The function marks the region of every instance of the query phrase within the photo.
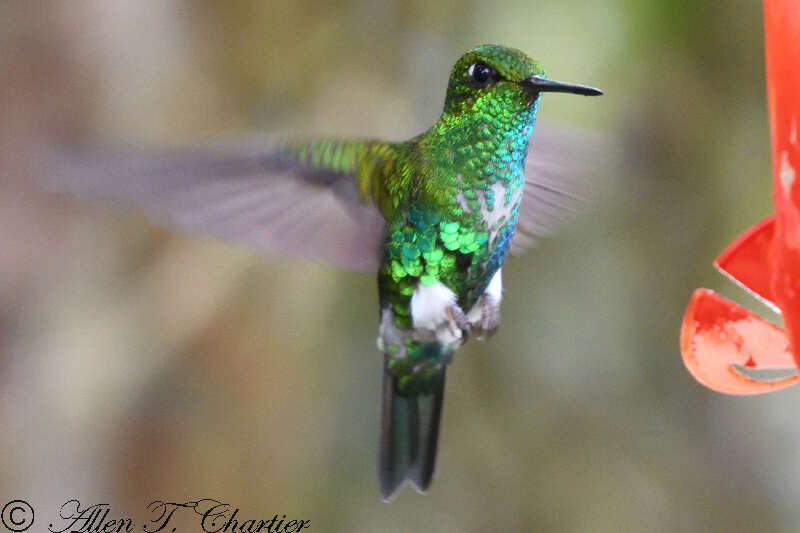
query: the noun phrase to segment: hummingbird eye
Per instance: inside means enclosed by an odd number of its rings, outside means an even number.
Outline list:
[[[480,88],[485,88],[490,86],[497,82],[500,77],[496,70],[485,63],[480,61],[478,61],[473,63],[468,67],[467,72],[469,82],[473,87]]]

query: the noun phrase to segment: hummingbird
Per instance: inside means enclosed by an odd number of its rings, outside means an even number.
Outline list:
[[[428,489],[434,473],[447,367],[468,336],[487,340],[499,328],[502,293],[502,266],[512,244],[526,235],[538,235],[549,220],[558,216],[569,197],[557,178],[526,160],[542,92],[559,92],[590,96],[603,94],[598,88],[549,80],[540,64],[518,49],[488,43],[465,52],[451,69],[442,116],[425,132],[403,143],[366,139],[325,138],[268,144],[261,139],[231,147],[200,148],[156,153],[117,154],[106,152],[61,159],[59,163],[39,170],[47,187],[95,199],[105,199],[140,208],[183,229],[243,244],[263,251],[317,258],[350,270],[376,272],[379,297],[379,328],[376,346],[383,356],[383,394],[378,467],[381,498],[388,501],[406,481],[422,493]]]

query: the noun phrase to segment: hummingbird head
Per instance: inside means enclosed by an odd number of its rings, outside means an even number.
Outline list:
[[[585,95],[599,95],[603,92],[593,87],[559,82],[547,79],[544,70],[540,64],[517,49],[496,45],[481,45],[465,53],[454,66],[450,76],[445,103],[445,114],[457,114],[466,113],[488,107],[511,112],[522,110],[533,105],[541,92],[566,92]]]

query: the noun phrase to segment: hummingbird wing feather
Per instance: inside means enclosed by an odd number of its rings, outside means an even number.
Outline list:
[[[277,253],[321,260],[349,270],[369,272],[378,268],[384,224],[383,218],[376,207],[362,201],[354,171],[339,161],[329,165],[324,153],[312,164],[288,157],[279,145],[259,139],[241,142],[237,145],[171,150],[105,150],[58,147],[36,150],[29,159],[33,178],[53,192],[66,192],[93,202],[109,202],[127,207],[141,208],[155,219],[195,234],[206,235],[268,253]],[[363,141],[353,141],[354,150],[364,145]]]
[[[609,150],[608,141],[598,134],[567,127],[544,123],[536,126],[533,133],[526,163],[526,179],[516,232],[512,241],[511,253],[519,253],[532,246],[541,238],[551,235],[555,228],[573,214],[577,213],[589,200],[597,195],[598,189],[596,176],[608,172]]]

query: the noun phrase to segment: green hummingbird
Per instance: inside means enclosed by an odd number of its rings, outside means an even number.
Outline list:
[[[537,235],[551,218],[557,217],[569,194],[561,188],[557,172],[526,172],[526,159],[541,93],[554,91],[597,96],[603,92],[592,87],[548,80],[541,65],[517,49],[496,45],[481,45],[463,54],[451,71],[442,116],[429,130],[405,142],[331,138],[266,145],[262,140],[232,147],[136,154],[86,153],[43,171],[47,183],[57,189],[138,206],[183,228],[263,250],[317,258],[351,270],[377,272],[379,295],[379,329],[377,345],[384,358],[379,477],[381,496],[387,501],[407,480],[420,492],[428,489],[434,471],[447,365],[470,333],[483,340],[493,334],[500,323],[501,269],[518,225],[524,234]]]

